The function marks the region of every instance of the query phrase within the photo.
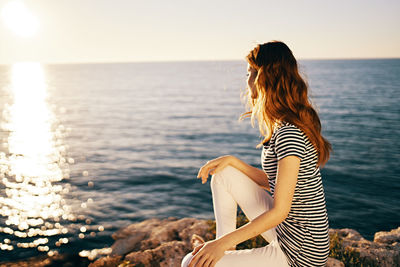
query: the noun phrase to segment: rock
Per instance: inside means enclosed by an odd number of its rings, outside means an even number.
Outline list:
[[[115,241],[111,248],[111,253],[106,257],[101,258],[90,265],[90,267],[107,266],[135,267],[142,266],[156,267],[179,266],[183,257],[192,250],[191,243],[191,237],[195,233],[202,237],[207,241],[214,238],[213,234],[210,232],[208,220],[204,220],[192,218],[181,218],[169,217],[165,219],[153,218],[136,223],[123,228],[112,235]],[[400,243],[398,239],[400,228],[387,232],[380,232],[376,234],[374,242],[364,239],[356,230],[346,228],[344,229],[330,229],[330,234],[337,233],[342,243],[345,248],[354,250],[359,252],[360,256],[369,260],[378,266],[397,266],[400,261],[399,253]],[[328,258],[326,266],[333,267],[345,267],[344,263],[333,258]]]
[[[334,232],[336,232],[339,236],[341,238],[346,239],[343,241],[366,241],[356,230],[347,228],[342,228],[344,229],[329,229],[329,233],[331,234]]]
[[[126,261],[127,266],[141,264],[145,266],[179,266],[183,257],[192,250],[191,245],[191,238],[194,233],[198,234],[206,240],[210,240],[213,236],[209,231],[209,225],[206,220],[191,218],[186,218],[178,219],[174,217],[170,217],[165,219],[152,218],[141,222],[132,224],[116,232],[112,236],[115,241],[111,247],[113,252],[107,257],[100,258],[90,267],[105,266],[116,259],[119,259],[114,256],[120,256],[120,260]]]
[[[389,244],[390,245],[396,242],[399,243],[400,243],[400,227],[396,228],[398,229],[394,229],[388,232],[384,231],[379,232],[375,233],[374,238],[374,242]]]
[[[88,265],[90,266],[87,267],[114,267],[119,265],[121,260],[122,256],[115,256],[109,257],[111,256],[105,256],[107,257],[103,257]]]
[[[329,257],[328,256],[328,260],[326,264],[326,267],[345,267],[344,263],[336,259]]]
[[[149,249],[142,251],[133,252],[127,255],[124,259],[132,263],[136,264],[140,263],[146,266],[158,266],[163,267],[176,266],[180,266],[182,258],[189,252],[187,249],[187,244],[182,241],[170,241],[162,244],[158,247],[154,249]]]
[[[375,236],[374,241],[367,240],[361,236],[358,232],[353,229],[344,228],[346,229],[329,229],[330,234],[337,233],[342,243],[343,247],[360,253],[360,257],[364,258],[368,260],[377,266],[386,267],[400,266],[400,244],[396,241],[398,238],[399,228],[388,232],[378,232]]]
[[[118,231],[111,236],[117,241],[112,245],[113,250],[112,254],[124,255],[128,252],[155,248],[162,244],[162,243],[174,240],[183,241],[188,244],[190,244],[191,234],[196,233],[202,236],[207,236],[208,225],[205,220],[200,220],[193,218],[187,218],[177,219],[173,217],[170,217],[166,219],[162,219],[154,218],[130,225]]]
[[[112,246],[112,250],[111,255],[123,255],[131,251],[140,249],[141,248],[137,246],[139,246],[141,241],[146,237],[146,233],[144,232],[138,231],[134,231],[131,236],[126,236],[125,238],[117,240]]]
[[[57,254],[52,256],[44,256],[46,255],[37,256],[13,262],[1,262],[0,267],[48,267],[52,266],[67,267],[83,267],[87,266],[91,262],[87,258],[83,258],[78,255],[70,254]],[[0,259],[1,261],[1,256]]]

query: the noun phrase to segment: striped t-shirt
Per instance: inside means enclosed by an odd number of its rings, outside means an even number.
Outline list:
[[[276,226],[276,230],[279,244],[286,255],[290,266],[325,266],[329,252],[328,220],[326,208],[324,191],[321,178],[320,169],[316,165],[318,158],[317,152],[303,131],[291,123],[286,122],[282,122],[272,135],[271,139],[264,144],[261,156],[261,161],[262,167],[268,176],[271,192],[274,197],[274,193],[278,160],[290,155],[298,156],[301,159],[297,182],[290,211],[287,217],[283,222]]]

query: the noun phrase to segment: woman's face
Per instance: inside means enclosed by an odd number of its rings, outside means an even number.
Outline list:
[[[252,67],[251,67],[249,63],[247,66],[247,86],[250,94],[252,98],[255,98],[256,96],[256,87],[254,83],[255,79],[257,75],[257,71]]]

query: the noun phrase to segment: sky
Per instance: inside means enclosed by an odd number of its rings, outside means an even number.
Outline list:
[[[283,41],[290,47],[297,59],[372,58],[400,58],[400,1],[396,0],[300,0],[252,1],[226,0],[158,0],[0,0],[0,64],[10,64],[23,61],[35,61],[45,63],[131,62],[144,61],[219,60],[241,60],[256,44],[276,40]],[[9,2],[19,1],[27,10],[21,18],[11,12],[4,12]],[[33,31],[30,36],[20,36],[15,28],[17,23],[21,32]]]

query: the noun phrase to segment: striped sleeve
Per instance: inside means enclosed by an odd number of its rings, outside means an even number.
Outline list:
[[[304,138],[302,132],[297,128],[290,126],[282,126],[278,131],[276,136],[275,147],[275,152],[277,156],[278,161],[281,159],[290,155],[298,156],[301,160],[304,156],[306,147]]]

